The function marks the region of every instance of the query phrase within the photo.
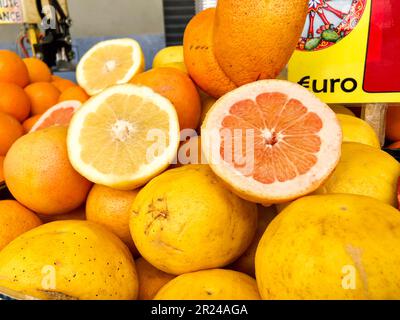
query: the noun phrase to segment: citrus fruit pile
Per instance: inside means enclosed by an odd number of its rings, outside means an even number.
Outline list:
[[[15,200],[0,200],[0,292],[18,298],[54,299],[229,300],[292,299],[395,299],[400,297],[400,277],[397,271],[400,260],[400,213],[397,207],[397,183],[400,176],[400,165],[393,157],[381,150],[379,140],[371,127],[344,106],[328,106],[305,88],[286,80],[275,80],[292,52],[304,21],[306,1],[294,0],[285,5],[273,0],[268,8],[258,1],[246,0],[241,8],[226,0],[194,17],[186,29],[184,45],[166,48],[156,55],[151,70],[145,71],[143,51],[134,39],[108,40],[95,45],[82,58],[77,67],[77,84],[55,77],[41,61],[34,59],[21,60],[13,53],[0,51],[0,174]],[[255,32],[261,27],[270,30],[271,39]],[[282,26],[283,17],[289,17],[292,22]],[[267,60],[263,52],[272,53]]]

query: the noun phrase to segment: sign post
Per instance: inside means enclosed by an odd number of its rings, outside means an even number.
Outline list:
[[[324,101],[329,104],[352,104],[361,105],[363,109],[363,118],[373,126],[383,143],[384,139],[384,128],[387,105],[391,103],[400,103],[400,60],[398,56],[400,48],[400,1],[396,0],[310,0],[307,21],[296,51],[289,63],[288,79],[300,84],[312,91]]]

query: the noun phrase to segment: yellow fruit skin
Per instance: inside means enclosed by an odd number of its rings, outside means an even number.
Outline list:
[[[138,254],[130,234],[129,225],[129,219],[130,209],[138,192],[137,190],[129,191],[123,191],[117,190],[104,186],[95,184],[89,193],[86,203],[86,217],[88,221],[92,221],[102,225],[108,229],[116,235],[127,245],[134,255]]]
[[[219,0],[216,11],[214,29],[214,53],[219,64],[227,76],[238,86],[262,79],[271,79],[277,77],[289,60],[298,42],[299,37],[304,26],[308,5],[308,0],[293,0],[289,1],[273,0],[241,0],[240,4],[234,0]]]
[[[167,64],[176,63],[180,63],[184,62],[184,59],[183,46],[171,46],[161,49],[155,56],[153,62],[153,68],[163,67]]]
[[[342,155],[338,165],[333,173],[330,177],[320,188],[315,191],[315,194],[321,194],[344,193],[364,195],[372,197],[391,205],[396,206],[397,182],[400,175],[400,165],[393,157],[377,148],[358,143],[347,142],[342,144]]]
[[[355,114],[348,108],[344,106],[340,105],[329,105],[330,108],[337,114],[344,114],[352,116],[355,116]]]
[[[171,275],[157,269],[149,263],[142,257],[140,257],[135,261],[139,282],[139,291],[138,300],[152,300],[160,289],[167,283],[175,277],[174,275]]]
[[[219,179],[215,176],[207,165],[188,165],[176,169],[170,170],[155,178],[140,191],[133,204],[130,222],[130,228],[133,239],[139,251],[144,258],[157,268],[165,272],[176,275],[200,270],[226,266],[238,258],[249,246],[254,236],[257,225],[257,205],[243,200],[224,188]]]
[[[0,286],[42,299],[136,299],[138,292],[138,281],[134,261],[127,247],[113,234],[95,223],[86,221],[58,221],[43,225],[24,234],[13,241],[0,252]],[[51,280],[54,274],[55,282]]]
[[[342,129],[343,135],[343,142],[356,142],[365,144],[373,147],[380,148],[380,142],[373,128],[365,121],[356,117],[349,115],[341,114],[337,114],[337,117],[340,123]]]
[[[42,224],[41,220],[32,212],[21,205],[17,201],[11,200],[2,200],[0,203],[0,251],[10,242],[16,238],[21,234]]]
[[[155,300],[259,300],[260,298],[257,287],[256,281],[252,278],[245,274],[230,270],[216,269],[207,270],[184,274],[177,277],[165,285],[156,295]]]
[[[258,205],[258,225],[257,229],[256,234],[251,244],[241,257],[228,267],[233,270],[247,274],[252,277],[255,277],[255,257],[258,244],[266,229],[272,220],[276,217],[277,213],[275,206],[265,207],[261,205]]]
[[[215,103],[216,101],[217,100],[211,97],[206,97],[202,102],[202,110],[200,123],[201,125],[204,121],[208,112],[212,107]]]
[[[269,226],[261,240],[256,253],[256,277],[262,299],[398,299],[400,295],[400,275],[398,268],[400,261],[400,216],[399,211],[388,205],[367,196],[339,195],[309,196],[297,200],[279,214]]]

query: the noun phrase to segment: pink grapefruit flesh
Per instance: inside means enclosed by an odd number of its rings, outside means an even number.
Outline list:
[[[202,140],[203,150],[213,171],[228,184],[234,192],[246,199],[266,204],[286,202],[312,192],[321,185],[335,168],[340,157],[340,148],[342,140],[342,133],[334,112],[311,93],[299,85],[279,80],[262,80],[243,86],[223,96],[209,112],[202,128]]]

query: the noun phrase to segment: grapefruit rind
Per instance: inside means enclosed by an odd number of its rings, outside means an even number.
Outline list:
[[[128,83],[136,74],[144,70],[144,55],[142,49],[140,45],[136,40],[129,38],[124,38],[120,39],[115,39],[103,41],[95,45],[89,50],[84,54],[79,63],[76,70],[76,77],[77,81],[82,88],[91,96],[96,95],[106,88],[100,89],[95,89],[90,86],[85,75],[85,64],[97,50],[105,47],[120,46],[129,46],[132,50],[132,58],[133,64],[127,73],[113,85],[124,84]]]
[[[178,117],[175,109],[170,101],[147,87],[130,84],[124,84],[111,87],[91,98],[76,112],[71,121],[68,133],[67,143],[69,158],[73,167],[82,175],[92,182],[121,190],[131,190],[141,186],[166,169],[174,159],[180,143],[180,133]],[[123,175],[106,174],[99,171],[94,167],[83,161],[81,157],[82,147],[80,143],[80,132],[88,115],[95,112],[102,104],[108,98],[116,94],[120,94],[138,96],[158,106],[161,110],[167,112],[169,119],[169,144],[162,154],[157,157],[150,164],[142,164],[136,172],[130,172]],[[144,159],[147,155],[144,155],[140,158]]]
[[[68,100],[59,103],[49,109],[44,113],[42,114],[35,124],[34,124],[29,132],[33,132],[38,130],[46,119],[48,119],[55,111],[66,108],[70,108],[72,107],[75,111],[83,104],[79,101],[75,100]]]
[[[281,80],[263,80],[245,85],[226,94],[217,101],[208,113],[202,127],[201,140],[203,152],[214,173],[221,178],[232,191],[247,200],[267,204],[283,203],[300,197],[316,190],[330,175],[338,163],[341,153],[342,133],[340,125],[334,112],[325,104],[305,88],[297,84]],[[262,183],[251,177],[246,177],[220,156],[221,137],[219,133],[224,118],[229,115],[230,107],[240,101],[250,99],[254,101],[262,93],[283,93],[290,99],[297,99],[307,108],[307,112],[315,113],[321,120],[323,125],[318,134],[321,141],[320,150],[316,153],[317,161],[305,174],[298,175],[293,179],[282,182],[278,181],[268,184]]]

